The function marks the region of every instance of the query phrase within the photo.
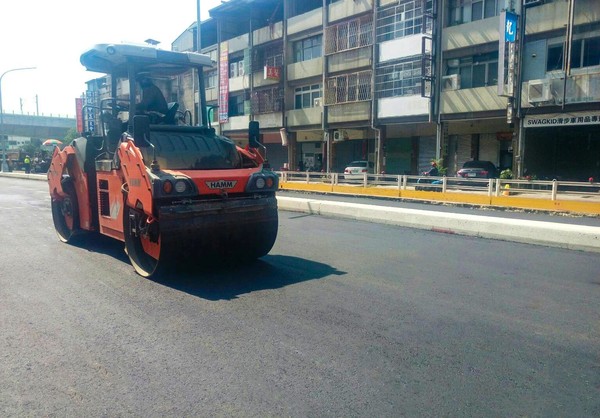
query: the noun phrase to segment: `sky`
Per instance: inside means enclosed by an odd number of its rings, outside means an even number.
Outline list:
[[[5,74],[1,83],[2,106],[5,113],[32,114],[75,117],[75,99],[85,91],[85,82],[102,75],[86,71],[79,61],[80,55],[95,44],[128,42],[142,43],[149,38],[160,41],[159,48],[170,49],[172,42],[196,20],[198,1],[201,6],[201,21],[209,18],[208,10],[221,4],[221,0],[12,0],[0,0],[0,76],[8,70],[25,67],[37,67],[33,70],[19,70]]]

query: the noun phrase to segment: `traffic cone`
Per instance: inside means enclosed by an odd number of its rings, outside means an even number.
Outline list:
[[[502,192],[503,196],[510,196],[510,185],[508,184],[507,183],[504,187],[504,191]]]

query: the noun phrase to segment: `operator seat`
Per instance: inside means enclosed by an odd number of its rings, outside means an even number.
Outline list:
[[[179,106],[180,105],[176,102],[172,102],[168,104],[168,109],[166,114],[162,117],[161,122],[163,124],[172,125],[176,124],[176,120],[175,119]]]

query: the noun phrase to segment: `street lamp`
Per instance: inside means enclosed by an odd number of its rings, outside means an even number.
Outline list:
[[[6,172],[9,171],[8,165],[6,159],[6,153],[8,142],[8,137],[4,138],[4,126],[3,117],[2,94],[2,79],[7,73],[16,71],[36,69],[36,67],[23,67],[21,68],[17,68],[11,69],[6,71],[0,75],[0,136],[4,141],[2,161],[2,172]]]

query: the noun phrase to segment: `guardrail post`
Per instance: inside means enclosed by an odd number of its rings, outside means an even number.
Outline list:
[[[443,176],[442,181],[442,193],[445,193],[447,190],[447,177],[445,176]]]
[[[497,179],[495,185],[495,195],[496,197],[500,196],[501,184],[502,180],[501,179]]]
[[[363,173],[363,187],[366,188],[367,188],[368,182],[368,173],[364,172],[366,173]]]
[[[488,182],[488,197],[492,197],[493,195],[493,193],[494,179],[489,179]]]
[[[551,200],[554,201],[557,199],[558,186],[558,182],[555,178],[552,182],[552,195]]]
[[[310,175],[308,170],[306,173],[306,183],[309,184],[310,182]]]
[[[333,173],[333,176],[332,181],[333,185],[338,185],[338,173]]]
[[[408,180],[408,176],[406,175],[402,175],[402,177],[403,189],[406,190],[407,188]]]

